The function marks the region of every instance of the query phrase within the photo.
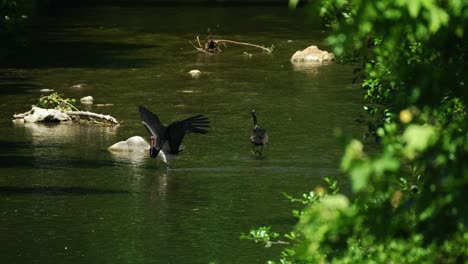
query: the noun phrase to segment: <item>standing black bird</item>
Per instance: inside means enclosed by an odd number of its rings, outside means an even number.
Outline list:
[[[202,129],[210,127],[210,121],[202,115],[194,116],[184,120],[171,122],[166,128],[161,122],[157,116],[145,107],[139,105],[140,116],[143,124],[150,134],[150,157],[157,157],[158,154],[165,145],[166,141],[167,141],[169,145],[168,152],[172,154],[177,154],[179,153],[182,141],[185,135],[189,133],[196,133],[205,134],[209,131]]]
[[[253,153],[258,152],[261,157],[263,151],[263,147],[268,144],[268,136],[265,129],[262,128],[258,126],[258,124],[256,114],[254,108],[252,111],[253,124],[254,124],[251,134],[250,141],[253,145],[252,149]],[[256,147],[260,147],[259,151],[258,148],[256,151]]]

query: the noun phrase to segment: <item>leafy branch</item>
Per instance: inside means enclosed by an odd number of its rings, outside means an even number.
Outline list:
[[[270,247],[274,244],[282,244],[287,245],[291,243],[285,241],[279,240],[273,240],[276,239],[280,236],[279,233],[274,232],[270,231],[271,226],[263,226],[265,227],[260,227],[257,229],[251,229],[249,233],[247,234],[242,233],[240,239],[252,240],[256,243],[260,242],[266,245],[264,246],[266,247]],[[288,236],[291,238],[294,236]]]
[[[56,121],[54,122],[68,120],[81,121],[79,117],[84,116],[88,118],[92,123],[103,124],[105,123],[97,121],[94,119],[96,118],[103,120],[108,123],[112,125],[119,125],[120,123],[113,117],[109,115],[105,115],[91,112],[87,111],[81,111],[75,106],[76,100],[68,98],[63,98],[57,93],[52,93],[52,94],[45,96],[40,97],[36,105],[38,106],[33,106],[31,110],[24,113],[15,114],[12,116],[16,119],[30,120],[26,122],[33,122]],[[53,112],[59,111],[65,115],[62,119],[58,119]],[[26,118],[33,115],[37,117],[32,119]],[[74,116],[74,118],[68,117],[70,116]]]
[[[76,102],[76,100],[75,99],[65,98],[65,99],[61,97],[58,93],[52,93],[52,94],[45,96],[40,97],[37,104],[38,107],[49,109],[54,109],[59,110],[63,112],[72,111],[72,110],[79,111],[79,109],[75,106]]]

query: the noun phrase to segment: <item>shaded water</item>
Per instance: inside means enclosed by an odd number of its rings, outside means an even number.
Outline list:
[[[295,67],[288,61],[293,52],[313,43],[323,47],[324,33],[300,10],[291,13],[284,7],[93,7],[59,11],[32,28],[34,33],[0,68],[0,258],[6,263],[262,263],[277,256],[281,248],[265,248],[248,241],[239,240],[240,233],[267,224],[280,231],[290,230],[295,222],[290,211],[297,206],[285,200],[281,191],[297,196],[321,183],[324,176],[338,177],[341,150],[333,136],[336,126],[355,134],[360,133],[360,126],[354,122],[360,111],[357,85],[351,85],[353,67],[335,63],[316,67]],[[158,168],[154,160],[147,157],[115,155],[105,149],[114,143],[135,135],[147,136],[140,122],[137,107],[141,104],[158,113],[164,123],[202,113],[211,118],[212,126],[208,135],[190,135],[185,138],[186,149],[171,161],[171,169]],[[92,94],[96,103],[114,104],[106,107],[93,106],[85,109],[111,115],[125,122],[117,128],[93,126],[29,124],[16,126],[10,121],[13,113],[26,111],[39,97],[43,88],[54,89],[68,97],[79,98]],[[229,45],[220,55],[210,56],[197,53],[189,43],[198,35],[206,35],[207,28],[221,38],[276,46],[271,55],[254,49]],[[252,157],[248,140],[252,124],[250,111],[253,107],[257,110],[260,125],[269,130],[270,144],[262,159]],[[197,68],[205,74],[199,79],[190,78],[186,72]],[[70,88],[78,83],[86,83],[83,88]]]

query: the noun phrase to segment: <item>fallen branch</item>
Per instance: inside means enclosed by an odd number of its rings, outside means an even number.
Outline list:
[[[109,115],[107,115],[99,114],[87,111],[68,111],[64,113],[68,115],[73,115],[84,116],[93,117],[105,120],[114,124],[119,124],[119,122],[113,117]]]
[[[199,36],[196,37],[196,38],[198,46],[197,46],[190,41],[189,42],[193,47],[199,51],[212,55],[215,52],[220,52],[221,50],[218,46],[222,45],[226,46],[226,43],[232,43],[232,44],[248,46],[257,48],[261,49],[270,53],[272,52],[274,47],[273,46],[269,48],[259,45],[245,42],[241,42],[232,40],[222,39],[212,39],[210,35],[207,41],[203,46],[199,40]]]
[[[15,120],[22,120],[25,122],[61,122],[73,120],[70,116],[85,116],[89,118],[93,123],[100,124],[120,125],[122,122],[119,123],[113,116],[107,115],[99,114],[87,111],[65,111],[54,109],[46,109],[38,107],[33,105],[30,111],[22,113],[12,115]],[[98,118],[106,122],[98,122],[92,118]]]
[[[207,51],[202,48],[200,48],[196,46],[190,41],[188,42],[196,49],[201,52],[205,53],[209,55],[213,55],[214,54]]]
[[[277,240],[279,241],[269,241],[269,243],[274,244],[278,244],[287,245],[291,244],[289,242],[285,241]]]
[[[269,48],[267,48],[263,46],[258,45],[244,42],[240,42],[231,40],[227,40],[223,39],[221,40],[213,40],[216,41],[218,43],[231,43],[241,45],[250,46],[262,49],[270,53],[273,51],[273,47]]]
[[[26,116],[30,115],[33,111],[33,109],[32,109],[28,111],[23,113],[15,114],[12,116],[16,119],[20,119],[25,117]]]

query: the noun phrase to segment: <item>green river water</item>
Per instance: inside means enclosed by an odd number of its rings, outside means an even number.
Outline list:
[[[316,66],[295,66],[288,61],[293,53],[312,44],[324,49],[325,35],[303,10],[290,11],[285,7],[242,6],[220,7],[175,6],[109,7],[91,7],[60,10],[31,25],[32,34],[0,65],[0,263],[263,263],[278,256],[281,246],[267,248],[238,238],[252,227],[268,225],[278,231],[291,230],[296,220],[290,212],[299,206],[286,201],[281,192],[299,196],[324,183],[322,176],[340,177],[339,166],[342,150],[333,134],[336,127],[358,136],[364,128],[354,121],[361,113],[359,86],[351,83],[353,66],[334,63]],[[207,135],[191,134],[184,139],[186,149],[173,159],[169,170],[157,166],[155,160],[145,156],[115,155],[106,150],[110,145],[134,135],[149,136],[139,120],[137,105],[144,105],[159,115],[164,124],[200,113],[210,118],[212,127]],[[83,109],[111,115],[124,122],[117,128],[83,125],[12,124],[12,114],[29,110],[46,87],[75,99],[92,94],[95,105]],[[198,52],[188,43],[200,35],[204,41],[209,27],[215,38],[229,39],[276,47],[271,55],[255,48],[227,45],[219,55],[209,56]],[[252,156],[249,139],[252,122],[250,112],[253,107],[257,110],[260,125],[268,130],[270,143],[261,159]],[[193,69],[199,70],[204,74],[196,80],[187,73]],[[79,83],[87,84],[81,88],[70,88]],[[114,104],[100,107],[96,104]]]

